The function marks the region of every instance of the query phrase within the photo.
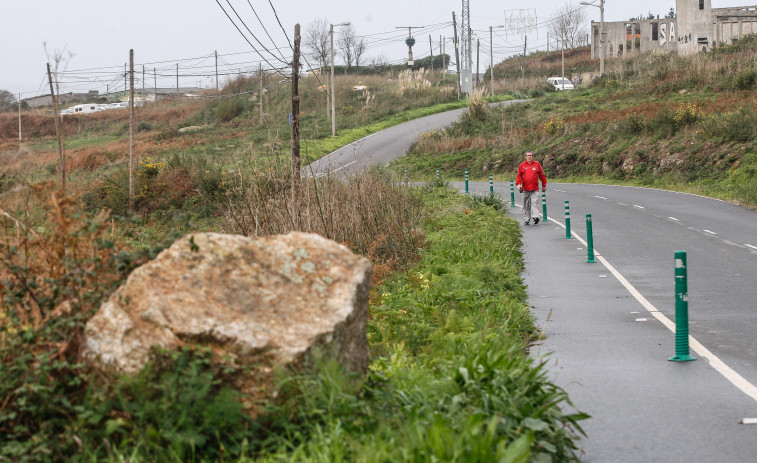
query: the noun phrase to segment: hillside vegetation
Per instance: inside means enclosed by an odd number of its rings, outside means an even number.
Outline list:
[[[607,60],[607,72],[602,78],[580,84],[574,91],[550,92],[525,104],[479,112],[462,118],[459,123],[445,131],[424,134],[410,154],[396,163],[395,169],[408,168],[413,176],[430,178],[431,173],[438,167],[450,178],[460,178],[467,167],[473,176],[483,177],[491,173],[503,181],[514,178],[515,169],[527,149],[533,149],[553,179],[624,183],[691,191],[732,201],[752,207],[757,206],[757,160],[755,140],[757,133],[757,68],[757,37],[749,36],[735,44],[691,57],[679,57],[666,54],[646,54],[626,59]],[[566,62],[566,69],[582,67],[581,60],[575,64]],[[501,65],[505,72],[515,63],[507,62]],[[560,60],[544,73],[553,73]]]
[[[166,102],[137,109],[137,187],[134,211],[128,211],[128,122],[126,110],[64,118],[68,189],[58,192],[57,145],[51,116],[43,111],[23,113],[24,143],[18,143],[16,114],[0,114],[0,460],[25,461],[569,461],[577,459],[576,442],[584,414],[572,409],[569,399],[527,355],[529,343],[538,338],[520,277],[523,264],[517,222],[505,217],[494,198],[464,198],[444,188],[444,179],[422,189],[404,188],[393,171],[380,168],[344,182],[327,178],[305,181],[301,201],[292,202],[289,160],[289,86],[278,77],[267,75],[262,122],[254,92],[260,81],[241,78],[200,102]],[[552,178],[634,183],[698,191],[755,206],[757,202],[755,136],[755,40],[750,38],[692,59],[653,54],[607,62],[608,75],[591,83],[588,78],[573,92],[554,92],[544,83],[548,75],[560,75],[560,53],[529,55],[524,82],[518,80],[519,60],[506,61],[495,68],[497,98],[532,97],[528,102],[504,108],[489,108],[480,92],[458,103],[453,77],[424,72],[337,76],[337,137],[331,137],[322,82],[310,77],[301,81],[303,164],[366,134],[416,116],[467,104],[471,111],[450,129],[423,134],[411,153],[391,166],[397,173],[409,169],[413,179],[431,179],[437,167],[447,179],[461,178],[466,167],[477,177],[511,178],[524,150],[534,149]],[[323,358],[316,373],[282,377],[280,399],[255,421],[243,414],[228,377],[238,372],[211,368],[214,352],[189,346],[178,352],[153,351],[151,364],[137,377],[104,378],[80,358],[83,325],[135,267],[147,261],[181,235],[198,230],[257,235],[309,230],[340,242],[372,260],[374,268],[368,331],[372,360],[367,378],[355,378]],[[586,48],[566,53],[566,71],[591,72]],[[366,91],[351,90],[356,83],[368,86]]]

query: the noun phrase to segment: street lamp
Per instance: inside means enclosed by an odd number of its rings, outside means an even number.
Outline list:
[[[490,57],[491,87],[491,91],[492,97],[494,94],[494,70],[493,65],[494,67],[493,58],[493,28],[504,28],[504,25],[500,25],[496,26],[489,26],[490,32]]]
[[[332,136],[336,136],[335,110],[334,69],[334,27],[349,26],[351,22],[344,22],[336,25],[332,24],[330,26],[331,52],[330,56],[331,58],[331,93],[330,98],[331,100]]]
[[[604,29],[603,25],[604,11],[604,0],[599,0],[599,6],[594,3],[584,2],[580,2],[580,5],[599,7],[600,11],[600,47],[600,78],[604,73],[604,45],[603,47],[604,39]]]

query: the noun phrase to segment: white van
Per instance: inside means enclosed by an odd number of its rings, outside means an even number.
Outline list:
[[[573,90],[574,86],[569,79],[561,77],[550,77],[546,80],[554,86],[555,90]]]

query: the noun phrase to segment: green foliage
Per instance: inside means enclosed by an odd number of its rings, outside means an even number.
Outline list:
[[[733,76],[733,83],[732,85],[735,90],[752,90],[755,88],[755,84],[757,84],[757,71],[752,68],[750,69],[745,69],[740,71]]]
[[[137,126],[137,132],[150,131],[152,127],[150,123],[146,121],[140,121]]]
[[[735,111],[710,115],[702,120],[700,124],[703,132],[706,135],[727,142],[745,142],[753,139],[757,128],[757,113],[751,105],[743,105]]]
[[[525,351],[527,341],[537,335],[519,276],[521,265],[518,223],[479,201],[469,199],[443,188],[427,188],[422,190],[427,206],[438,211],[425,226],[430,244],[417,267],[380,285],[372,305],[368,333],[373,359],[366,380],[345,373],[332,363],[321,363],[318,374],[289,380],[287,397],[293,398],[265,418],[271,436],[258,450],[255,461],[448,461],[471,462],[510,461],[576,461],[575,432],[580,432],[579,421],[587,416],[562,410],[557,404],[569,405],[565,392],[549,382],[543,364],[536,365]],[[297,417],[291,420],[280,419],[284,414]]]
[[[160,461],[170,459],[176,461],[216,461],[230,454],[235,455],[242,451],[249,417],[243,412],[238,393],[228,385],[235,370],[234,366],[220,367],[210,350],[186,347],[178,351],[165,351],[158,348],[151,350],[149,363],[137,377],[124,376],[105,392],[94,389],[90,392],[88,408],[79,414],[80,426],[90,429],[87,435],[91,449],[99,447],[100,442],[108,442],[112,447],[132,453],[131,449],[139,449],[138,454],[141,460]]]
[[[85,393],[93,378],[90,369],[80,357],[84,325],[103,300],[144,257],[122,253],[106,236],[105,216],[88,217],[77,212],[71,200],[56,193],[51,196],[48,221],[42,231],[32,232],[17,221],[15,231],[7,221],[0,222],[3,238],[0,243],[0,323],[0,396],[4,399],[0,408],[0,459],[23,462],[65,461],[80,451],[81,437],[77,435],[77,418],[84,408]]]
[[[244,109],[244,103],[241,98],[228,98],[221,101],[216,108],[216,119],[222,122],[228,122],[240,115]]]

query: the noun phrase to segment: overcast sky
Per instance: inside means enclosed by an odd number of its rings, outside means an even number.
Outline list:
[[[439,51],[440,36],[452,37],[452,11],[460,21],[462,0],[235,0],[130,0],[117,2],[106,0],[3,0],[0,10],[0,87],[24,98],[49,92],[45,72],[48,54],[63,50],[67,73],[61,75],[61,91],[81,92],[123,88],[124,63],[128,63],[129,49],[134,49],[138,86],[142,86],[142,68],[145,86],[171,87],[176,85],[176,66],[178,62],[181,86],[215,87],[215,56],[217,50],[222,83],[225,75],[256,69],[261,62],[264,68],[283,68],[293,53],[288,42],[293,40],[294,24],[300,22],[303,32],[314,19],[321,18],[330,23],[350,22],[368,46],[362,63],[381,56],[387,61],[397,63],[407,61],[407,46],[403,44],[408,31],[397,27],[414,26],[413,35],[417,42],[413,50],[416,59],[429,55],[429,34],[436,55]],[[470,0],[474,68],[476,37],[481,41],[481,72],[489,65],[489,26],[506,25],[506,17],[536,17],[537,28],[529,34],[528,51],[546,50],[548,21],[567,5],[584,9],[587,20],[585,28],[588,34],[590,20],[599,21],[599,9],[591,6],[580,7],[579,0],[533,0],[529,2],[506,2],[495,0]],[[650,13],[663,17],[676,3],[652,0],[624,1],[605,1],[605,21],[619,21]],[[498,62],[523,50],[523,32],[495,28],[494,61]],[[746,4],[735,0],[713,0],[713,8]],[[225,14],[224,9],[245,34],[246,40]],[[265,51],[246,29],[245,25],[271,53]],[[448,43],[446,52],[454,56],[454,49]],[[272,13],[276,9],[281,26]],[[229,2],[244,22],[239,21]],[[263,53],[253,52],[253,46]]]

